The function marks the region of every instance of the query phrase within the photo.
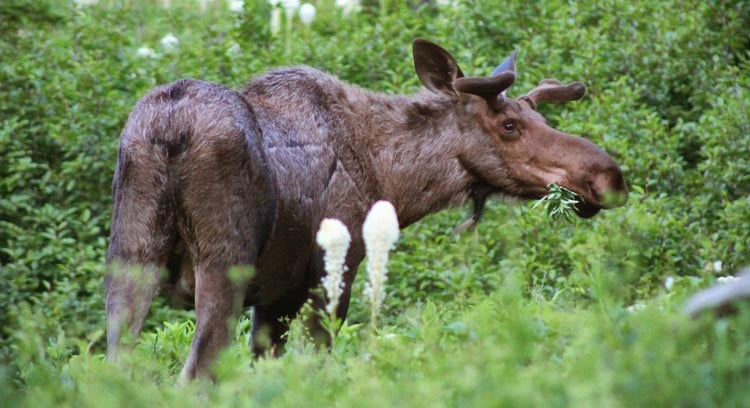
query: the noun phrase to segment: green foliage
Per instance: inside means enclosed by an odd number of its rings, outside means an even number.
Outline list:
[[[344,326],[331,353],[315,351],[298,326],[292,330],[288,352],[279,359],[261,359],[251,364],[246,341],[249,321],[241,320],[234,343],[217,362],[215,383],[196,382],[180,389],[171,385],[194,326],[187,324],[168,324],[145,337],[119,367],[102,362],[100,357],[83,354],[63,358],[54,356],[61,344],[73,341],[61,336],[46,346],[47,359],[36,358],[46,345],[33,335],[20,344],[25,365],[22,375],[27,384],[22,395],[12,396],[13,406],[115,406],[137,404],[177,406],[227,406],[246,405],[297,406],[304,405],[387,406],[601,406],[742,405],[749,397],[746,369],[750,350],[746,343],[750,320],[747,310],[731,320],[689,322],[670,308],[693,288],[688,284],[671,293],[656,296],[639,312],[628,312],[618,304],[617,294],[609,291],[612,276],[604,271],[592,274],[589,284],[596,289],[596,307],[571,311],[571,304],[559,299],[530,301],[522,293],[523,276],[507,274],[503,286],[491,294],[472,296],[464,303],[437,304],[429,301],[398,316],[393,326],[374,335]],[[34,333],[34,324],[26,324],[27,333]]]
[[[96,6],[78,6],[66,0],[0,1],[0,314],[0,401],[9,406],[219,405],[464,406],[747,406],[750,312],[744,309],[732,319],[685,321],[679,311],[687,295],[750,262],[750,18],[750,3],[743,1],[608,1],[588,3],[546,0],[540,2],[463,0],[447,6],[439,2],[362,1],[362,11],[345,17],[333,0],[316,0],[317,19],[307,28],[296,17],[275,36],[269,28],[271,6],[264,0],[247,0],[243,14],[228,12],[225,1],[209,2],[204,11],[193,1],[172,1],[170,8],[145,0],[108,1]],[[467,75],[485,75],[514,48],[519,48],[519,79],[509,93],[522,95],[543,77],[585,81],[588,95],[579,102],[540,108],[553,126],[597,142],[622,164],[631,194],[625,207],[602,212],[590,220],[550,221],[551,214],[568,214],[569,194],[554,189],[546,213],[527,205],[491,202],[478,228],[453,238],[451,231],[467,214],[461,209],[435,214],[404,231],[389,264],[389,282],[378,331],[368,332],[362,275],[356,282],[348,321],[342,322],[331,353],[317,351],[305,336],[304,326],[295,321],[285,356],[251,363],[247,315],[238,323],[235,341],[216,365],[216,384],[197,382],[181,389],[172,386],[186,356],[194,328],[191,312],[173,311],[157,300],[141,340],[119,367],[103,362],[103,274],[111,208],[110,191],[119,135],[131,107],[149,88],[183,77],[196,77],[238,88],[253,76],[275,66],[307,63],[364,87],[389,93],[412,92],[420,87],[410,58],[410,41],[420,36],[450,49]],[[170,33],[180,40],[173,48],[159,44]]]
[[[17,36],[22,36],[26,35],[25,28],[31,25],[36,26],[47,24],[53,24],[61,22],[64,16],[61,10],[61,5],[53,1],[35,0],[15,0],[3,2],[0,6],[0,31],[3,39],[11,40]]]

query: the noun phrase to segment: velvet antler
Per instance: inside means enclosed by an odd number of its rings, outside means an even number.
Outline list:
[[[585,94],[586,88],[584,84],[580,82],[574,82],[567,85],[562,85],[560,81],[549,79],[541,80],[539,85],[522,98],[531,102],[534,108],[539,102],[546,101],[570,101],[579,99]]]
[[[516,77],[515,72],[515,62],[517,54],[517,49],[512,54],[505,59],[502,63],[497,66],[489,78],[479,78],[475,77],[467,78],[457,78],[454,84],[456,91],[479,96],[486,100],[489,106],[494,108],[502,105],[504,93],[515,81]]]
[[[454,84],[456,91],[463,93],[471,94],[479,96],[485,99],[490,107],[494,107],[502,103],[502,98],[499,98],[500,94],[513,84],[516,78],[514,72],[510,71],[505,71],[497,75],[489,78],[466,77],[456,79]]]

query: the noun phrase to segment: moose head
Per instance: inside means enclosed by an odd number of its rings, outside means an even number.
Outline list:
[[[506,92],[516,79],[515,66],[516,51],[496,68],[490,77],[466,77],[450,54],[440,46],[418,38],[413,44],[414,63],[417,74],[427,89],[451,100],[461,112],[456,115],[462,130],[460,159],[462,166],[478,180],[471,194],[475,204],[474,222],[478,221],[487,195],[497,192],[524,199],[538,199],[546,195],[550,184],[558,184],[579,194],[583,199],[575,206],[575,213],[582,218],[592,217],[601,210],[623,205],[627,199],[628,190],[619,166],[607,153],[593,143],[583,138],[567,134],[550,127],[543,116],[536,110],[538,104],[545,101],[568,101],[580,99],[585,94],[585,87],[580,81],[565,85],[555,80],[542,80],[537,87],[525,95],[515,99],[507,97]]]

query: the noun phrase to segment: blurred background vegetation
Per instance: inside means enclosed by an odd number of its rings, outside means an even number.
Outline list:
[[[312,0],[317,12],[309,26],[295,13],[282,17],[278,33],[271,32],[272,5],[264,0],[232,1],[121,1],[5,0],[0,3],[0,399],[14,405],[218,405],[493,406],[744,406],[750,399],[750,316],[687,323],[680,313],[685,296],[750,262],[750,3],[743,0],[692,1],[618,0],[575,2],[560,0],[494,2],[474,0],[430,1],[363,0],[350,12],[342,0]],[[552,124],[563,131],[588,137],[621,162],[632,194],[626,207],[602,213],[592,220],[551,221],[542,209],[495,200],[476,230],[453,238],[450,231],[470,214],[467,208],[441,212],[405,230],[392,258],[382,335],[368,335],[357,326],[368,317],[361,294],[364,279],[358,279],[349,320],[331,354],[312,351],[299,327],[292,335],[289,352],[279,360],[262,360],[251,366],[247,349],[248,319],[240,323],[235,344],[218,366],[216,384],[193,384],[185,392],[172,387],[192,336],[191,312],[171,310],[157,301],[131,366],[119,369],[101,362],[104,344],[103,272],[111,211],[110,190],[120,131],[135,101],[154,86],[183,77],[202,78],[236,88],[274,65],[306,64],[325,70],[348,82],[385,93],[412,93],[420,87],[410,56],[412,40],[422,36],[450,49],[467,75],[485,75],[516,47],[520,77],[509,94],[519,96],[545,77],[586,82],[589,91],[582,101],[541,108]]]

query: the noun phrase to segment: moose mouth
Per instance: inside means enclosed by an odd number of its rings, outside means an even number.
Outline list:
[[[590,218],[597,214],[601,209],[599,206],[585,202],[586,201],[580,201],[574,205],[574,211],[577,216],[581,218],[586,219]]]
[[[584,199],[582,194],[574,190],[568,189],[574,192],[578,195],[578,199],[573,207],[573,211],[579,218],[586,219],[591,218],[600,212],[604,207],[590,202]],[[537,200],[543,199],[549,192],[549,191],[546,187],[543,194],[530,194],[526,196],[526,199]]]

